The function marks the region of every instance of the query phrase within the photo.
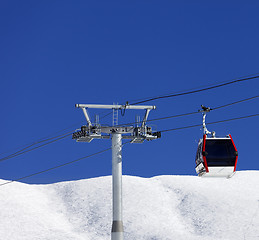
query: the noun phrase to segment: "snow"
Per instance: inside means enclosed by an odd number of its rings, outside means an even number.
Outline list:
[[[175,239],[180,240],[224,240],[254,240],[259,239],[259,171],[239,171],[231,179],[213,178],[201,178],[194,176],[159,176],[151,178],[144,178],[129,176],[123,176],[123,202],[124,240],[171,240]],[[110,239],[110,235],[112,219],[111,192],[111,176],[43,185],[33,185],[21,183],[14,183],[2,186],[0,190],[0,199],[1,203],[0,216],[1,220],[0,229],[0,239],[7,240],[101,240]],[[0,183],[5,183],[2,179]]]

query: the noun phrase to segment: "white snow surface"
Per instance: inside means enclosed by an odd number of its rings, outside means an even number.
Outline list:
[[[201,178],[194,176],[159,176],[151,178],[145,178],[129,176],[123,176],[123,203],[124,239],[129,240],[221,240],[259,240],[259,171],[239,171],[231,179],[213,178]],[[0,200],[1,204],[0,215],[1,220],[0,229],[0,240],[105,240],[111,239],[110,235],[112,219],[111,182],[111,176],[97,178],[44,185],[35,185],[20,183],[14,183],[2,186],[0,190]],[[0,183],[5,183],[2,179]]]

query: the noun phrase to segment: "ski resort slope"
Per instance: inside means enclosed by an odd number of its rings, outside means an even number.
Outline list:
[[[125,240],[220,240],[255,240],[259,239],[259,171],[242,171],[236,173],[231,179],[209,178],[201,178],[194,176],[159,176],[151,178],[144,178],[128,176],[123,176],[123,209]],[[0,240],[109,240],[110,236],[112,218],[111,193],[111,176],[104,177],[45,185],[32,185],[20,183],[14,183],[2,186],[0,190],[0,199],[1,203],[0,216],[1,220],[0,229]],[[6,182],[2,179],[0,183]]]

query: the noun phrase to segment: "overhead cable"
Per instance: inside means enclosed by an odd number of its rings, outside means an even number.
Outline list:
[[[46,138],[42,138],[33,142],[34,143],[23,145],[21,150],[21,147],[20,147],[14,149],[20,149],[20,150],[17,151],[9,155],[2,158],[0,158],[0,162],[6,160],[23,154],[39,148],[50,144],[63,139],[69,136],[71,136],[69,135],[75,131],[73,130],[56,136]],[[49,142],[33,148],[30,148],[35,145],[37,145],[44,142],[47,142]],[[68,129],[71,129],[71,126],[57,132],[56,133],[62,132]],[[106,117],[112,113],[113,112],[111,112],[99,118],[102,119]],[[12,150],[0,153],[0,155],[3,155],[9,152],[12,152],[10,151]],[[73,124],[72,126],[77,125],[79,124],[77,122],[77,124]],[[47,141],[53,140],[51,139],[56,139],[50,142]],[[26,151],[25,151],[26,149],[30,149]]]
[[[107,151],[111,149],[112,148],[108,148],[103,150],[87,156],[83,157],[77,159],[60,165],[38,172],[22,177],[18,178],[14,180],[8,181],[4,183],[0,184],[0,186],[6,185],[11,183],[20,181],[27,178],[41,174],[49,171],[54,170],[61,167],[71,164],[84,159],[89,158]],[[207,123],[207,125],[214,124],[231,121],[255,117],[259,116],[259,112],[258,114],[256,114],[245,116],[234,118],[223,120]],[[186,126],[177,128],[167,129],[160,131],[161,132],[166,132],[180,130],[190,128],[199,127],[197,126],[202,126],[202,124],[196,124],[194,125]],[[130,142],[127,142],[122,145],[124,145]]]
[[[206,123],[206,125],[215,124],[225,122],[237,120],[244,119],[248,118],[255,117],[259,116],[259,112],[258,114],[254,114],[246,116],[245,116],[234,118],[223,120],[216,121],[214,122]],[[177,128],[167,129],[159,131],[160,132],[166,132],[180,130],[190,128],[199,127],[197,126],[202,126],[202,124],[196,124],[194,125],[186,126]]]
[[[213,89],[225,86],[236,83],[250,80],[254,79],[258,79],[259,77],[259,75],[256,76],[248,77],[234,80],[219,84],[208,87],[198,89],[189,91],[172,94],[162,95],[155,97],[145,99],[137,102],[131,103],[129,104],[134,105],[139,104],[155,100],[160,99],[175,97],[180,96],[196,93]]]
[[[226,107],[236,104],[244,102],[250,100],[254,99],[259,97],[259,95],[257,95],[252,97],[251,97],[237,101],[223,105],[217,107],[211,108],[210,109],[211,111]],[[196,114],[201,112],[197,111],[196,112],[192,112],[188,113],[175,115],[169,116],[153,119],[147,120],[147,122],[154,121],[162,120],[172,118],[180,117],[190,115]]]
[[[13,155],[15,154],[31,147],[40,143],[44,142],[57,138],[66,134],[70,132],[70,133],[74,131],[72,131],[66,132],[64,132],[70,128],[70,131],[73,126],[79,126],[77,125],[81,123],[81,121],[75,124],[70,125],[70,126],[51,134],[45,137],[39,139],[30,143],[23,145],[19,147],[17,147],[8,151],[7,151],[0,153],[0,155],[3,155],[7,153],[12,152],[17,149],[21,149],[16,152],[9,155]],[[59,134],[61,135],[55,135],[62,132],[66,133]]]
[[[70,161],[66,163],[55,166],[38,172],[25,176],[18,178],[17,179],[8,181],[4,183],[0,184],[0,187],[11,183],[18,182],[25,179],[38,175],[44,173],[60,168],[74,163],[82,160],[88,158],[95,156],[110,150],[113,148],[111,147],[100,151],[83,157]],[[127,144],[131,142],[129,141],[126,142],[121,145],[123,146]]]
[[[152,119],[146,120],[146,122],[158,121],[167,119],[181,117],[196,114],[200,114],[200,111],[195,111],[193,112],[192,112],[180,114],[168,116]],[[210,109],[211,111],[226,107],[236,104],[251,100],[259,97],[259,95],[257,95],[252,97],[251,97],[237,101],[223,105],[217,107],[211,108]],[[133,122],[131,123],[121,124],[115,126],[126,126],[140,123],[138,122]]]
[[[28,152],[30,152],[34,150],[50,144],[58,141],[70,136],[74,131],[75,130],[73,130],[63,134],[48,138],[44,139],[40,139],[30,144],[25,145],[25,147],[17,151],[16,152],[2,158],[0,158],[0,162],[3,161],[10,159]],[[111,114],[113,113],[111,112],[100,118],[102,119],[106,117]],[[61,132],[69,128],[66,128],[57,132]],[[42,143],[44,142],[48,142],[40,145],[39,146],[38,144]],[[5,153],[0,154],[1,155]],[[34,145],[38,145],[38,146],[37,146]],[[75,125],[74,123],[73,125]],[[54,141],[51,141],[52,140]]]
[[[214,110],[222,108],[236,104],[250,100],[254,99],[259,97],[259,95],[256,95],[256,96],[244,99],[234,102],[220,106],[213,108],[210,109],[213,110]]]
[[[0,186],[6,185],[11,183],[20,181],[24,179],[32,177],[40,174],[45,173],[49,171],[54,170],[58,168],[66,166],[79,161],[84,159],[89,158],[102,153],[107,151],[111,149],[111,147],[106,149],[105,149],[101,151],[88,155],[74,160],[63,164],[40,171],[29,175],[18,178],[17,179],[8,181],[4,183],[0,184]]]
[[[2,158],[0,158],[0,161],[8,160],[9,159],[23,154],[39,148],[50,144],[65,138],[69,136],[73,131],[69,131],[64,134],[41,140],[36,141],[30,145],[14,153]],[[150,119],[145,122],[148,122],[156,121],[174,118],[191,115],[199,113],[198,111],[194,111],[196,112],[192,112],[174,115],[162,117],[160,118]],[[211,108],[210,109],[211,111],[230,106],[236,104],[251,100],[259,97],[259,95],[257,95],[252,97],[251,97],[237,101],[223,105],[217,107]],[[118,126],[125,126],[139,123],[137,122],[133,122],[131,123],[115,125]],[[48,142],[40,145],[33,148],[30,148],[33,146],[46,141]],[[111,112],[102,117],[103,118],[113,113]],[[190,128],[188,127],[182,127],[185,128]],[[55,140],[51,141],[49,141],[53,139]],[[193,125],[196,126],[198,125]]]
[[[0,158],[0,162],[3,161],[7,160],[14,157],[21,155],[34,150],[39,148],[50,144],[56,142],[65,138],[72,135],[70,134],[75,131],[69,131],[71,132],[54,137],[44,140],[36,142],[12,154],[2,158]],[[29,148],[35,145],[46,141],[48,141],[47,143],[42,144],[38,146],[31,148]],[[51,139],[55,139],[51,141],[49,141]]]

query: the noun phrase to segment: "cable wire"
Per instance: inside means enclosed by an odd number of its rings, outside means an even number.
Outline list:
[[[25,147],[16,152],[2,158],[0,158],[0,162],[3,161],[10,159],[23,154],[34,150],[39,148],[50,144],[63,139],[69,136],[71,136],[69,135],[75,131],[73,130],[74,131],[70,131],[63,134],[52,137],[45,139],[42,140],[40,139],[36,141],[29,145],[25,145]],[[30,148],[33,146],[44,142],[48,142],[44,144],[42,144],[33,148]],[[102,119],[111,114],[113,112],[111,112],[102,117]],[[66,128],[57,132],[61,132],[69,128]],[[49,141],[53,139],[55,140],[51,141]],[[27,149],[29,150],[26,150]]]
[[[107,151],[111,149],[111,147],[106,149],[105,149],[96,153],[83,157],[77,159],[60,165],[38,172],[22,177],[0,184],[0,186],[6,185],[11,183],[15,182],[40,174],[65,166],[76,162],[84,159],[89,158]],[[249,118],[259,116],[259,112],[258,114],[256,114],[245,116],[234,118],[223,120],[207,123],[207,125],[214,124],[231,121]],[[160,131],[161,132],[166,132],[179,130],[196,127],[198,126],[202,126],[202,124],[197,124],[193,125],[170,129],[168,129]],[[123,144],[122,145],[122,146],[130,142],[130,141]]]
[[[41,138],[37,140],[32,143],[23,145],[23,146],[16,148],[15,148],[12,150],[7,151],[0,153],[0,155],[3,155],[14,150],[19,149],[21,149],[9,155],[2,158],[0,158],[0,161],[3,161],[20,155],[24,153],[29,152],[33,150],[57,141],[62,139],[64,138],[59,138],[59,137],[66,135],[65,137],[69,136],[70,132],[71,133],[75,131],[73,130],[63,134],[52,137],[45,138]],[[24,152],[24,150],[28,149],[35,145],[39,144],[43,142],[49,141],[58,137],[59,139],[56,140],[46,144],[36,147]],[[57,131],[56,133],[62,132],[68,129],[71,129],[71,126],[74,126],[80,124],[78,123],[76,124],[74,124],[64,129]],[[99,118],[102,119],[113,113],[111,112]],[[19,148],[23,147],[22,148],[22,149]],[[81,124],[81,121],[80,122]]]
[[[259,112],[258,114],[256,114],[245,116],[234,118],[223,120],[216,121],[214,122],[206,123],[206,125],[216,124],[219,123],[231,121],[243,119],[259,116]],[[187,126],[182,127],[169,129],[159,131],[162,132],[166,132],[180,130],[190,128],[201,126],[203,125],[201,124],[197,124],[193,125]]]
[[[111,147],[106,149],[105,149],[101,151],[88,155],[74,160],[66,163],[49,168],[32,174],[18,178],[14,180],[13,180],[0,184],[0,186],[6,185],[14,182],[17,182],[24,179],[29,178],[33,176],[39,175],[40,174],[45,173],[49,171],[54,170],[61,167],[66,166],[79,161],[84,159],[89,158],[102,153],[107,151],[111,149]]]
[[[259,78],[259,75],[255,76],[249,75],[247,77],[243,78],[236,79],[231,81],[208,87],[191,91],[189,91],[173,94],[169,94],[151,98],[142,100],[134,103],[132,105],[138,104],[163,98],[173,97],[185,95],[199,92],[216,88],[239,82],[245,81],[257,78]],[[20,150],[15,153],[11,154],[10,157],[13,155],[16,156],[17,154],[25,149],[29,148],[34,145],[38,144],[41,142],[47,141],[50,139],[45,139],[41,141],[41,139],[33,143],[28,145],[25,145],[26,147]],[[193,114],[195,113],[188,113],[186,114],[173,116],[161,118],[161,119],[165,119],[175,117]],[[100,118],[103,119],[113,113],[111,112]],[[213,109],[218,109],[226,106],[228,105],[224,105]],[[244,101],[242,100],[237,102],[235,103],[238,103]],[[259,96],[254,96],[256,97],[249,98],[252,99],[257,97]],[[154,120],[147,120],[150,121],[156,121],[156,119]],[[0,153],[0,155],[4,154],[5,153]],[[234,104],[233,102],[232,104],[228,104],[230,105]],[[65,129],[61,130],[64,131]],[[1,162],[1,158],[0,160]]]
[[[220,106],[213,108],[210,109],[213,110],[214,110],[222,108],[233,105],[239,103],[254,99],[259,97],[259,95],[256,95],[256,96],[244,99],[234,102]]]
[[[184,92],[200,89],[198,88],[204,88],[212,86],[213,86],[217,83],[212,83],[210,84],[205,84],[201,85],[198,87],[194,87],[183,90],[181,90],[165,94],[164,95],[174,94]],[[243,78],[253,77],[254,76],[259,75],[259,72],[251,74],[248,75],[244,75],[237,78],[233,78],[233,79],[218,82],[217,84],[225,83],[231,81]],[[131,102],[135,102],[145,100],[147,99],[147,97],[145,98],[141,98],[128,100],[127,103]],[[150,96],[149,98],[158,97],[156,96]]]
[[[0,155],[4,155],[5,154],[13,151],[17,149],[21,149],[13,154],[23,151],[25,149],[29,148],[35,145],[58,137],[68,133],[69,132],[62,133],[64,134],[56,135],[55,134],[62,132],[63,132],[68,129],[71,129],[72,126],[75,126],[81,123],[81,120],[80,122],[73,124],[68,127],[51,134],[45,137],[39,139],[31,143],[26,144],[19,147],[14,148],[8,151],[7,151],[0,153]],[[56,136],[53,136],[54,134]],[[69,131],[72,132],[74,131]],[[12,153],[11,155],[13,155]]]
[[[30,147],[34,145],[37,143],[32,144],[32,145],[25,148],[19,151],[8,156],[4,157],[0,159],[0,162],[3,161],[7,160],[12,158],[26,153],[34,150],[39,148],[50,144],[63,139],[71,135],[72,132],[74,132],[74,131],[70,131],[70,132],[65,134],[64,136],[64,134],[48,139],[48,142],[40,145],[33,148],[32,147],[31,149]],[[47,141],[47,140],[45,140],[37,142],[38,143]],[[50,139],[55,139],[51,141],[50,142],[49,140],[52,140]],[[29,147],[30,148],[30,149],[28,149]]]
[[[146,122],[149,122],[163,120],[167,119],[181,117],[196,114],[200,114],[200,111],[196,111],[192,112],[180,114],[168,116],[152,119],[147,120]],[[255,96],[244,99],[230,103],[216,107],[212,108],[210,108],[211,111],[226,107],[236,104],[251,100],[259,97],[259,95],[258,95],[256,96]],[[136,124],[140,123],[135,121],[136,122],[134,122],[123,124],[115,125],[118,126],[127,126]]]
[[[0,161],[4,161],[9,159],[23,154],[39,148],[55,142],[60,140],[71,135],[69,134],[75,131],[69,131],[69,132],[57,136],[42,140],[37,141],[26,147],[12,154],[2,158],[0,158]],[[191,115],[199,113],[199,111],[194,111],[196,112],[192,112],[181,114],[175,115],[162,117],[160,118],[152,119],[145,121],[148,122],[157,121],[162,120],[179,117]],[[211,108],[211,110],[215,110],[226,107],[236,104],[251,100],[259,97],[259,95],[257,95],[252,97],[251,97],[237,101],[223,105],[217,107]],[[46,141],[51,141],[50,142],[49,142],[33,148],[29,148],[35,145]],[[116,125],[117,126],[125,126],[135,124],[137,124],[137,122],[132,122],[132,123]],[[102,117],[103,118],[104,118],[112,113],[113,112],[111,112]],[[188,128],[190,127],[183,127],[183,129]],[[192,126],[194,127],[198,126],[196,125]],[[52,141],[51,142],[52,139],[56,139]]]
[[[8,181],[4,183],[0,184],[0,187],[11,183],[20,181],[24,179],[28,178],[44,173],[60,168],[74,163],[82,160],[88,158],[95,156],[110,150],[113,148],[111,147],[106,149],[105,149],[95,153],[79,158],[66,163],[55,166],[38,172],[25,176],[18,178],[17,179]],[[129,141],[124,143],[121,145],[123,146],[127,144],[131,142]]]
[[[196,93],[213,89],[225,86],[236,83],[250,80],[259,78],[259,75],[256,76],[248,77],[234,80],[227,82],[219,84],[212,86],[199,89],[195,90],[189,91],[173,94],[162,95],[157,97],[148,98],[137,102],[131,103],[131,105],[135,105],[151,101],[159,99],[169,98],[174,97],[186,95]]]
[[[26,176],[22,177],[0,184],[0,186],[6,185],[15,182],[17,182],[24,179],[41,174],[64,166],[69,165],[73,163],[77,162],[84,159],[89,158],[107,151],[113,148],[110,147],[101,151],[91,154],[87,156],[83,157],[77,159],[60,165],[54,166],[56,167],[49,168],[45,170],[34,173]],[[214,124],[231,121],[237,120],[254,117],[259,116],[259,112],[258,114],[256,114],[245,116],[234,118],[223,120],[207,123],[207,125]],[[179,130],[196,127],[201,126],[203,125],[201,124],[197,124],[193,125],[170,129],[168,129],[160,131],[161,132],[166,132]],[[130,141],[123,144],[121,145],[123,146],[128,143],[130,142]]]

